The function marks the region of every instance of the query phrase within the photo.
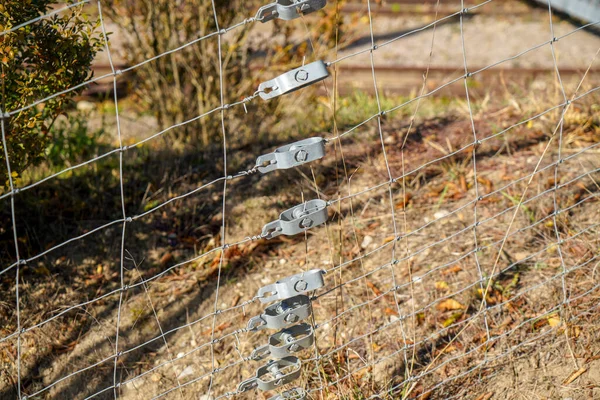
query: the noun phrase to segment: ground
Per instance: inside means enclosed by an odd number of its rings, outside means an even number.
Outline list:
[[[124,226],[120,221],[95,232],[91,230],[122,218],[117,152],[97,165],[43,183],[15,197],[19,242],[27,258],[77,235],[90,234],[20,267],[20,325],[27,328],[20,342],[22,387],[31,398],[108,398],[145,399],[152,397],[206,399],[235,391],[238,383],[252,375],[262,362],[245,360],[254,348],[266,342],[270,331],[245,332],[247,321],[265,307],[255,297],[259,288],[283,277],[316,268],[326,270],[325,287],[311,294],[315,346],[300,353],[303,376],[293,384],[308,389],[312,399],[351,398],[591,399],[600,396],[598,300],[599,230],[598,91],[570,103],[561,121],[562,87],[552,72],[520,79],[497,72],[489,81],[476,76],[450,84],[447,91],[415,101],[422,81],[409,78],[413,92],[404,96],[382,84],[379,94],[383,110],[405,105],[378,118],[374,92],[349,91],[338,98],[335,127],[331,122],[332,80],[315,92],[296,92],[280,104],[291,112],[260,142],[244,146],[235,141],[236,129],[229,130],[227,175],[252,168],[256,156],[310,135],[330,138],[324,159],[294,169],[213,182],[224,174],[220,142],[205,152],[156,140],[124,153],[123,187],[126,214],[134,219]],[[1,275],[0,332],[9,339],[0,342],[0,398],[15,399],[17,351],[15,281],[16,267]],[[598,48],[598,39],[583,30],[558,43],[558,60],[574,70],[562,83],[569,98],[597,87],[598,74],[584,74]],[[257,239],[264,224],[277,219],[282,210],[316,197],[330,201],[327,223],[298,236]],[[547,26],[536,19],[516,28],[528,33],[487,54],[477,42],[473,66],[483,66],[533,45],[528,40],[546,40]],[[156,132],[154,118],[139,114],[135,101],[120,101],[122,135],[129,145]],[[454,45],[441,43],[436,58],[447,50],[453,74],[436,76],[428,91],[461,75],[461,58],[455,58]],[[107,131],[115,133],[111,101],[95,105],[89,117],[93,124],[109,115]],[[456,22],[438,28],[436,37],[456,42]],[[509,25],[496,30],[485,16],[473,18],[468,26],[505,32]],[[553,67],[549,46],[543,47],[535,64],[526,66]],[[10,254],[11,225],[2,224],[3,254]],[[268,399],[275,392],[252,391],[235,399]],[[417,36],[419,43],[397,42],[416,52],[432,37]],[[3,198],[3,219],[10,222],[10,198]],[[466,35],[486,43],[491,39],[482,32]],[[310,115],[328,115],[324,122],[308,120]],[[122,273],[120,264],[122,235],[125,249]],[[122,274],[127,290],[120,291]],[[555,24],[567,30],[568,21]],[[359,88],[368,81],[356,78]]]

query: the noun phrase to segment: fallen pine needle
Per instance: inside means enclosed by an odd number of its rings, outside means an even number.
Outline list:
[[[581,367],[579,370],[575,371],[569,375],[569,376],[563,383],[564,385],[568,385],[569,384],[576,380],[577,378],[587,371],[587,367]]]

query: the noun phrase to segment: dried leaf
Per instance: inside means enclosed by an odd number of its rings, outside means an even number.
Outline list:
[[[556,327],[560,325],[560,317],[557,315],[553,315],[549,317],[548,318],[548,324],[552,327]]]
[[[543,318],[541,319],[536,321],[533,325],[534,329],[537,330],[541,328],[547,324],[548,324],[549,321],[547,319]]]
[[[443,311],[453,310],[457,310],[465,308],[465,306],[453,299],[448,299],[444,301],[443,301],[437,305],[437,309]]]
[[[442,323],[443,327],[445,328],[455,323],[456,322],[463,316],[463,312],[461,311],[454,313]]]
[[[387,306],[384,310],[384,312],[386,315],[393,316],[398,316],[398,312],[397,311],[392,309],[388,307]]]
[[[404,201],[400,201],[395,204],[395,208],[398,209],[405,209],[409,204],[412,198],[412,196],[410,193],[406,193],[406,194],[404,197]]]
[[[586,358],[585,363],[589,363],[593,361],[599,360],[600,358],[600,353],[593,355]]]
[[[490,288],[486,295],[486,302],[489,304],[495,304],[496,302],[494,298],[492,296],[492,292],[495,290],[492,288]],[[479,299],[483,299],[483,295],[485,292],[485,288],[477,288],[476,292],[477,294],[477,298]]]
[[[388,236],[390,237],[386,237],[383,241],[383,245],[384,244],[394,241],[392,240],[395,240],[395,236]]]
[[[380,296],[382,293],[372,282],[368,281],[367,282],[367,286],[373,291],[376,296]]]
[[[571,383],[577,379],[580,376],[587,371],[587,367],[581,367],[581,368],[577,370],[570,374],[568,378],[562,383],[565,385],[567,385]]]
[[[443,352],[444,353],[448,354],[457,349],[456,346],[452,345],[450,345],[441,349]]]
[[[210,268],[215,268],[219,265],[221,260],[222,254],[221,252],[216,252],[216,254],[213,259],[211,263]]]
[[[233,324],[230,322],[225,322],[215,327],[215,332],[218,331],[220,332],[230,327]],[[204,336],[208,336],[211,335],[212,331],[212,329],[208,328],[210,329],[205,330],[203,333]]]
[[[493,186],[492,182],[488,179],[478,176],[477,180],[480,184],[484,185],[488,193],[492,191],[493,190]]]
[[[159,262],[160,265],[163,266],[163,267],[173,259],[173,257],[172,253],[168,252],[161,257],[161,258]]]
[[[360,381],[364,376],[366,372],[366,371],[363,370],[353,374],[354,379],[357,379],[355,380]],[[331,398],[333,399],[337,399],[337,397],[335,395]]]
[[[464,175],[460,175],[459,179],[460,187],[462,191],[462,192],[466,192],[468,189],[468,187],[466,179]]]
[[[35,268],[34,271],[36,274],[41,275],[49,276],[50,274],[50,272],[46,266],[42,265],[40,266]]]
[[[418,400],[428,400],[430,399],[432,394],[433,394],[433,391],[428,391],[422,394],[417,397]]]
[[[439,281],[435,282],[435,288],[438,290],[444,290],[448,289],[448,283],[444,281]]]
[[[463,269],[460,266],[456,265],[457,266],[450,267],[442,271],[442,275],[446,275],[454,273],[457,273]]]
[[[476,400],[488,400],[492,397],[494,393],[492,392],[488,392],[479,396]]]

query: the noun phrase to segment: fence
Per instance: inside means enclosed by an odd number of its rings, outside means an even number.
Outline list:
[[[214,2],[215,32],[121,70],[115,69],[107,40],[105,45],[112,71],[14,110],[3,110],[1,125],[10,189],[0,199],[10,205],[15,260],[0,271],[15,301],[4,308],[14,315],[16,329],[2,335],[6,381],[0,392],[8,398],[164,398],[303,398],[446,398],[487,395],[485,381],[498,382],[504,364],[533,344],[564,337],[571,352],[577,352],[581,320],[596,317],[598,288],[597,150],[597,117],[593,117],[594,96],[600,87],[584,87],[597,55],[590,53],[590,64],[571,91],[563,81],[555,47],[599,20],[556,36],[554,31],[551,1],[548,6],[548,40],[474,71],[469,66],[464,34],[467,16],[495,1],[488,0],[472,6],[461,3],[455,12],[385,41],[375,41],[373,4],[366,2],[370,43],[354,52],[323,62],[309,63],[264,83],[244,98],[227,104],[221,52],[217,55],[220,71],[220,104],[207,112],[127,145],[123,139],[117,81],[146,64],[204,40],[217,40],[219,50],[229,31],[280,16],[293,25],[297,8],[251,16],[230,27],[220,27]],[[327,83],[317,83],[348,61],[363,56],[369,58],[376,112],[352,126],[334,129],[323,137],[273,151],[273,147],[260,149],[257,164],[232,170],[224,116],[234,107],[261,106],[260,102],[312,84],[323,85],[333,103]],[[113,79],[117,148],[18,188],[13,180],[7,147],[8,123],[13,116],[69,92],[106,78]],[[23,257],[23,230],[18,217],[19,195],[112,156],[118,157],[119,218],[97,225],[30,257]],[[210,117],[220,118],[223,138],[222,174],[135,215],[126,207],[125,179],[128,154],[181,126]],[[462,72],[429,90],[426,70],[421,91],[400,104],[386,106],[378,80],[376,57],[413,34],[434,31],[440,24],[458,18]],[[541,49],[551,51],[559,100],[530,115],[480,112],[471,102],[476,76]],[[62,306],[50,308],[27,301],[35,292],[21,271],[90,239],[115,235],[118,246],[118,271],[109,283],[81,302],[68,301],[77,294],[56,280],[54,294]],[[135,225],[167,213],[194,213],[205,202],[218,202],[220,232],[184,262],[162,259],[163,269],[146,268],[134,253],[148,254],[128,233],[145,234]],[[422,104],[447,88],[461,88],[465,120],[430,121],[432,128],[415,122]],[[290,189],[283,182],[295,170],[302,170],[307,182],[298,193],[276,193],[282,201],[265,203],[255,209],[244,203],[241,211],[227,201],[237,189],[239,202],[263,180],[282,190]],[[70,332],[71,342],[60,349],[46,348],[54,335],[71,329],[79,317],[87,322],[81,332]],[[231,273],[242,260],[253,258],[260,264],[240,274]],[[389,127],[392,114],[404,112],[409,124]],[[64,8],[4,31],[3,35],[61,12]],[[522,155],[511,154],[510,141],[528,148]],[[576,378],[588,369],[573,355]],[[309,1],[303,12],[320,8],[319,1]],[[485,124],[495,114],[500,116],[499,127]],[[96,3],[104,31],[102,4]],[[50,273],[61,274],[59,261]],[[444,183],[448,176],[456,176],[453,184]],[[22,318],[25,302],[31,310]],[[465,384],[478,377],[472,389]],[[83,6],[86,0],[65,7]],[[230,213],[243,222],[232,222]],[[270,351],[273,361],[263,360]],[[36,358],[43,351],[47,360]]]

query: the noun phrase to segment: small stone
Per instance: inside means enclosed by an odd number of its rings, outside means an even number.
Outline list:
[[[159,382],[161,379],[161,375],[156,373],[151,375],[151,380],[154,382]]]
[[[132,380],[124,385],[124,386],[126,390],[139,390],[140,388],[143,384],[143,382],[138,382],[138,380]]]
[[[395,144],[396,142],[396,138],[393,136],[389,136],[385,138],[384,141],[385,144]]]
[[[47,377],[51,375],[53,371],[53,367],[42,368],[41,374],[43,377]]]
[[[527,252],[518,252],[514,254],[514,257],[516,261],[521,261],[528,257],[531,254]]]
[[[367,235],[367,236],[364,237],[362,242],[361,244],[361,248],[366,249],[373,241],[374,240],[373,237]]]
[[[286,264],[287,260],[286,260],[282,258],[282,259],[279,260],[279,264],[282,265]]]
[[[180,358],[184,356],[186,354],[182,352],[181,352],[177,354],[177,358]]]
[[[78,101],[76,107],[78,111],[85,111],[89,112],[95,109],[96,109],[96,105],[94,103],[87,101]]]
[[[182,379],[194,373],[194,370],[192,366],[187,366],[178,376],[179,379]]]
[[[449,212],[445,210],[440,210],[434,214],[434,218],[437,219],[443,218],[444,217],[450,214],[449,213]]]

